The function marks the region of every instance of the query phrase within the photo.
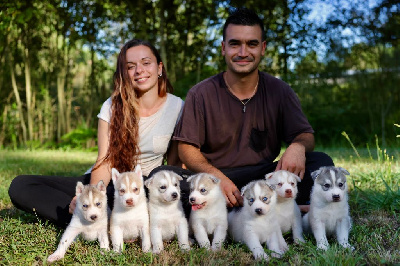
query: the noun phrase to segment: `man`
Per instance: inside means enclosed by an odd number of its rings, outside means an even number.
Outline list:
[[[262,21],[255,13],[247,9],[238,9],[228,17],[223,29],[222,54],[225,58],[228,70],[201,82],[190,89],[187,95],[182,116],[176,128],[173,139],[179,141],[178,150],[180,158],[191,172],[206,172],[218,177],[229,207],[242,206],[243,200],[239,189],[252,180],[264,178],[265,174],[277,170],[287,170],[299,176],[303,181],[299,185],[298,203],[304,205],[308,204],[310,191],[313,183],[309,173],[324,165],[333,165],[332,161],[326,154],[314,152],[314,132],[302,111],[299,100],[293,90],[284,82],[258,70],[258,66],[266,48],[265,35]],[[273,162],[280,153],[282,140],[289,145],[278,162]],[[302,211],[307,211],[307,206],[301,206]],[[188,171],[180,171],[182,175]]]

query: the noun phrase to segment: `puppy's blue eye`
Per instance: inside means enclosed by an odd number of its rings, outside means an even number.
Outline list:
[[[166,186],[161,186],[160,189],[166,189]]]
[[[324,184],[325,189],[326,188],[330,188],[330,184]]]
[[[339,188],[343,187],[344,184],[342,183],[340,183],[338,184]]]
[[[199,191],[203,193],[206,192],[206,189],[203,188]]]
[[[267,197],[262,197],[264,198],[261,200],[266,201],[269,199]]]
[[[100,206],[101,204],[102,203],[98,202],[97,201],[96,206]]]
[[[85,208],[88,208],[88,205],[87,204],[83,204],[84,209]]]
[[[250,203],[254,202],[254,198],[250,198],[249,201]]]

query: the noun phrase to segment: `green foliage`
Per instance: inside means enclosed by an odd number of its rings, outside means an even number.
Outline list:
[[[368,160],[372,165],[376,160],[378,167],[352,175],[352,182],[355,189],[352,194],[354,201],[354,205],[356,205],[359,212],[365,212],[367,213],[373,210],[384,210],[396,216],[400,216],[400,173],[393,172],[394,161],[394,157],[389,155],[386,150],[382,150],[379,146],[378,138],[376,135],[376,158],[374,159],[368,148],[369,156]],[[343,134],[351,145],[358,158],[361,158],[358,151],[354,146],[347,134],[344,131]]]
[[[61,136],[79,128],[81,121],[85,121],[88,128],[96,126],[96,115],[102,103],[110,96],[117,52],[128,39],[137,38],[147,39],[158,48],[177,96],[185,98],[187,90],[200,81],[226,68],[220,49],[222,26],[232,7],[246,6],[258,12],[265,22],[267,48],[265,57],[261,61],[259,68],[281,78],[292,86],[299,96],[303,109],[316,132],[317,143],[326,146],[346,144],[340,133],[345,131],[352,136],[355,146],[370,141],[375,134],[379,135],[384,147],[395,146],[400,144],[392,125],[400,120],[399,59],[400,55],[399,38],[399,7],[396,1],[374,1],[354,0],[343,5],[324,1],[324,16],[315,15],[319,10],[313,1],[237,1],[159,1],[143,0],[138,2],[104,1],[38,1],[15,0],[1,3],[0,19],[0,147],[12,148],[27,147],[39,148],[61,142]],[[6,88],[12,88],[11,77],[12,69],[15,73],[17,90],[22,101],[17,105],[15,91]],[[30,130],[25,144],[23,123]],[[85,147],[84,143],[67,143],[72,147]],[[31,95],[27,90],[31,84]]]
[[[184,77],[178,80],[173,84],[174,88],[174,94],[182,98],[183,99],[185,99],[188,90],[193,86],[202,80],[212,76],[218,73],[218,71],[214,68],[210,66],[204,66],[201,71],[201,73],[200,77],[197,72],[191,72],[189,73]]]
[[[58,146],[64,149],[74,148],[87,149],[96,149],[97,130],[96,130],[92,128],[88,128],[85,124],[81,124],[79,127],[62,136],[61,138],[62,142]]]

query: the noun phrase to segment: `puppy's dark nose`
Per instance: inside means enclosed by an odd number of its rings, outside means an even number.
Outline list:
[[[97,215],[94,215],[90,216],[91,220],[95,221],[97,219]]]
[[[334,201],[340,201],[340,195],[332,195],[333,202]]]
[[[178,193],[176,192],[172,193],[171,195],[175,200],[178,196]]]
[[[260,215],[262,214],[262,209],[261,208],[257,208],[256,210],[255,208],[255,212]]]
[[[192,197],[189,199],[191,203],[193,203],[197,200],[193,197]]]

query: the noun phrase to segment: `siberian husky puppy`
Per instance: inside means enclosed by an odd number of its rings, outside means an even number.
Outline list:
[[[301,242],[305,242],[303,237],[302,222],[301,213],[299,208],[295,201],[296,196],[298,191],[297,186],[297,182],[301,182],[300,177],[288,171],[284,170],[280,170],[275,172],[270,173],[265,176],[267,183],[275,187],[275,190],[277,194],[276,217],[283,233],[285,233],[292,230],[293,239],[297,243]]]
[[[144,189],[142,172],[140,165],[137,165],[134,172],[129,172],[119,173],[117,169],[112,168],[112,178],[115,190],[114,199],[114,206],[110,220],[110,227],[112,244],[114,252],[121,252],[123,247],[123,240],[131,240],[140,237],[142,244],[142,248],[143,252],[149,252],[151,248],[150,234],[149,229],[149,218],[146,195]]]
[[[209,249],[210,247],[210,243],[209,236],[213,235],[213,241],[212,239],[211,249],[215,251],[220,249],[226,237],[228,227],[226,201],[219,186],[220,180],[212,175],[205,173],[201,173],[190,176],[187,180],[190,184],[190,190],[189,201],[192,206],[189,222],[191,228],[197,241],[200,246]]]
[[[267,243],[268,248],[273,252],[271,256],[280,257],[288,248],[281,231],[280,227],[276,218],[276,192],[267,184],[266,180],[258,180],[251,182],[242,188],[241,192],[243,197],[244,206],[240,208],[236,208],[228,214],[229,229],[229,233],[234,240],[245,243],[252,252],[255,259],[262,259],[269,260],[269,256],[265,252],[262,244]]]
[[[342,168],[330,166],[328,167],[322,167],[318,170],[311,173],[314,183],[311,194],[310,211],[303,218],[303,229],[306,231],[312,231],[316,240],[317,248],[320,249],[327,250],[329,247],[327,235],[331,235],[336,233],[336,237],[339,244],[345,248],[354,249],[348,242],[348,238],[351,225],[351,219],[349,213],[349,207],[348,202],[346,175],[350,175],[348,171]]]
[[[76,197],[77,195],[76,206],[71,220],[63,235],[56,251],[48,257],[47,262],[50,263],[62,259],[70,245],[78,235],[82,235],[84,239],[91,241],[98,239],[100,244],[100,248],[107,250],[109,250],[109,242],[107,228],[108,224],[106,186],[101,180],[96,186],[92,185],[85,185],[81,182],[78,182],[76,188]]]
[[[181,201],[180,200],[180,183],[182,177],[171,171],[164,170],[156,173],[150,178],[145,181],[145,185],[149,190],[149,200],[150,230],[150,235],[154,253],[159,253],[164,249],[163,244],[163,240],[168,241],[173,239],[177,234],[177,237],[180,249],[185,251],[190,250],[189,239],[189,232],[188,223],[185,217]]]

